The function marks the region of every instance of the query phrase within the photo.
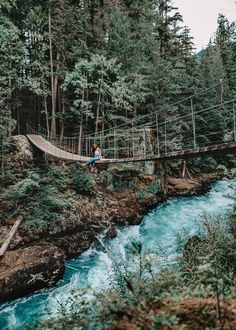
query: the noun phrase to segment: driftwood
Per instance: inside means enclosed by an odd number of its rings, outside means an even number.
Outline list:
[[[2,245],[0,249],[0,258],[3,257],[8,247],[18,228],[22,221],[22,217],[20,215],[12,227],[8,235],[6,240],[5,241]]]

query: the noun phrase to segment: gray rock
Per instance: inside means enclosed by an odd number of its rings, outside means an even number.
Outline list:
[[[27,162],[31,162],[33,159],[33,150],[31,145],[29,141],[26,136],[22,135],[18,135],[12,137],[16,144],[17,148],[18,158],[19,158]]]

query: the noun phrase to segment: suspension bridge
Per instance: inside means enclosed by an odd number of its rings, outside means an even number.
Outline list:
[[[27,124],[27,136],[32,143],[39,149],[47,154],[57,158],[70,161],[85,162],[91,157],[91,146],[94,142],[99,145],[102,151],[103,158],[95,163],[116,163],[172,159],[194,157],[198,157],[203,155],[220,154],[232,154],[236,152],[236,99],[228,96],[225,102],[223,98],[224,85],[225,81],[221,83],[159,110],[131,120],[123,124],[99,132],[95,134],[75,136],[73,137],[62,137],[48,131],[39,125],[37,129],[34,129]],[[212,94],[211,100],[203,95],[207,92]],[[197,101],[201,98],[201,102]]]

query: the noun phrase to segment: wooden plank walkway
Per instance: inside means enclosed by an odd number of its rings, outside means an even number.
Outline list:
[[[46,153],[56,158],[63,159],[61,160],[76,161],[81,162],[85,162],[91,157],[80,156],[80,155],[67,152],[55,146],[40,135],[35,135],[29,134],[31,135],[27,135],[27,137],[37,148]]]
[[[158,155],[151,155],[144,157],[127,158],[119,159],[101,159],[100,161],[96,161],[96,164],[116,163],[133,162],[145,161],[160,160],[183,159],[203,156],[204,155],[211,155],[232,154],[236,153],[236,141],[231,143],[227,143],[191,149],[180,150],[169,152]],[[49,142],[39,135],[27,135],[28,139],[38,148],[42,151],[54,157],[65,160],[72,161],[85,162],[91,157],[80,156],[80,155],[67,152],[55,146]]]

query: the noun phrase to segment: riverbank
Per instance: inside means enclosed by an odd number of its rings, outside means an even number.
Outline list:
[[[150,183],[156,183],[156,177],[149,175],[142,175],[134,188],[125,188],[115,192],[110,192],[103,188],[97,188],[96,195],[91,197],[76,194],[72,195],[74,202],[73,208],[68,209],[64,209],[60,215],[59,225],[54,227],[52,223],[48,229],[37,227],[30,231],[23,223],[17,236],[13,239],[10,250],[14,250],[40,244],[47,246],[48,243],[53,244],[62,250],[67,258],[71,258],[77,256],[89,248],[96,239],[96,235],[102,232],[106,232],[108,237],[115,237],[115,227],[119,226],[134,225],[139,224],[146,213],[169,198],[181,196],[189,196],[206,193],[211,183],[221,177],[219,173],[201,174],[192,179],[183,179],[171,177],[167,178],[167,194],[163,195],[161,192],[157,192],[154,185],[155,192],[149,191]]]
[[[65,266],[65,260],[79,255],[90,247],[97,240],[96,236],[102,232],[106,232],[109,237],[116,237],[116,226],[134,225],[139,224],[146,213],[167,199],[178,196],[189,196],[206,193],[211,182],[221,177],[221,173],[205,174],[200,174],[190,179],[183,179],[172,177],[166,177],[166,195],[161,194],[158,173],[151,175],[144,173],[142,168],[130,166],[116,167],[105,169],[92,176],[78,167],[71,167],[60,162],[52,163],[45,168],[36,168],[33,162],[34,158],[31,147],[25,139],[17,139],[18,145],[9,155],[11,163],[15,164],[14,173],[16,182],[3,192],[1,200],[2,218],[2,225],[0,229],[0,237],[3,242],[18,213],[25,219],[18,232],[14,237],[8,251],[0,261],[0,289],[3,293],[0,297],[2,301],[18,297],[30,292],[55,284],[63,275]],[[38,254],[39,248],[42,253],[50,253],[50,261],[46,257],[43,262]],[[19,266],[13,269],[12,260]],[[58,266],[50,268],[49,264]],[[28,255],[32,256],[29,260],[26,256]],[[57,255],[63,256],[57,259]]]
[[[215,267],[220,290],[224,278],[227,286],[229,274],[233,280],[231,269],[236,264],[226,260],[233,260],[235,251],[232,234],[227,232],[230,226],[225,224],[226,215],[232,214],[234,202],[232,197],[235,196],[235,181],[221,180],[212,184],[208,194],[186,197],[172,198],[158,206],[144,216],[141,225],[117,227],[117,237],[110,241],[100,236],[103,243],[108,248],[108,252],[99,244],[94,244],[79,256],[67,262],[65,275],[59,283],[51,288],[1,305],[0,310],[0,325],[4,330],[13,329],[23,329],[27,324],[33,328],[51,328],[66,329],[80,326],[86,329],[88,324],[93,328],[100,329],[99,325],[120,329],[144,325],[150,325],[156,322],[164,327],[167,324],[177,329],[186,324],[188,328],[201,329],[206,323],[210,326],[216,325],[216,300],[206,299],[206,295],[212,298],[212,284],[216,283],[214,277]],[[209,229],[211,236],[208,241],[200,240],[201,245],[194,245],[194,255],[190,257],[189,248],[186,268],[181,255],[188,238],[199,234],[199,227],[202,223],[205,227],[201,231],[202,235],[206,235]],[[225,317],[234,318],[233,305],[221,295],[220,300],[222,315],[222,322],[228,330]],[[86,297],[96,294],[95,301],[90,304],[86,303]],[[191,263],[198,258],[202,267],[198,269]],[[185,317],[184,309],[187,303],[189,307],[189,318]],[[114,267],[113,257],[121,273],[117,273]],[[198,287],[199,279],[205,287]],[[146,280],[149,273],[151,282]],[[223,279],[221,270],[225,269]],[[211,267],[206,267],[215,260]],[[41,323],[45,318],[49,321]],[[166,262],[168,267],[162,267]]]
[[[168,178],[168,183],[167,195],[156,194],[148,193],[144,196],[139,196],[136,189],[125,189],[121,191],[112,193],[106,192],[99,192],[98,197],[89,198],[80,196],[73,211],[65,212],[62,218],[61,227],[55,231],[51,228],[49,231],[37,230],[30,234],[27,229],[23,226],[13,240],[10,249],[0,261],[0,299],[2,302],[10,299],[19,297],[27,293],[52,285],[58,281],[63,275],[65,264],[65,258],[69,258],[77,256],[90,247],[92,243],[96,241],[96,236],[102,232],[106,232],[108,236],[112,238],[116,236],[116,226],[122,226],[140,224],[143,215],[170,197],[183,196],[188,196],[206,193],[210,183],[220,177],[217,173],[210,175],[199,175],[196,179],[187,180],[175,178]],[[50,259],[43,260],[38,254],[38,249],[40,249],[42,254],[50,254]],[[155,177],[148,176],[148,180],[155,180]],[[30,255],[32,258],[25,258],[25,254]],[[12,265],[17,261],[17,267]],[[146,187],[143,183],[141,187]],[[60,258],[56,257],[59,253]]]

